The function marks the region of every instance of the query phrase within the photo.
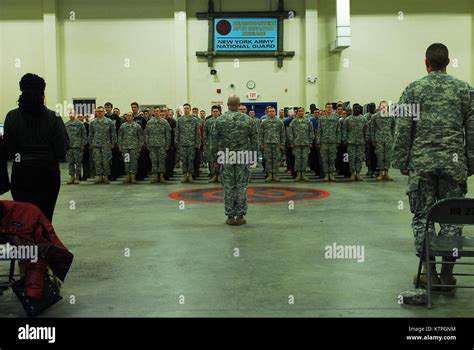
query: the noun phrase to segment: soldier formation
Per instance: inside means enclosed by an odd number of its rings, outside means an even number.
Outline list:
[[[77,184],[95,175],[95,183],[109,183],[121,175],[125,175],[124,184],[134,184],[151,175],[151,183],[165,183],[175,172],[175,168],[182,168],[182,183],[192,183],[200,174],[200,168],[207,166],[209,173],[209,183],[216,183],[221,181],[221,168],[217,161],[217,154],[210,148],[211,132],[221,115],[221,106],[213,106],[208,117],[205,112],[186,103],[181,110],[176,109],[177,119],[174,118],[174,111],[165,107],[157,107],[139,112],[139,105],[135,102],[131,103],[132,111],[121,117],[119,110],[108,102],[96,109],[94,120],[90,123],[81,116],[77,117],[72,111],[69,121],[65,123],[72,144],[67,156],[70,178],[67,184]],[[254,147],[260,157],[266,182],[281,182],[279,175],[283,165],[296,182],[309,181],[307,174],[308,169],[326,181],[336,181],[336,175],[349,176],[351,181],[362,181],[362,166],[364,161],[368,168],[366,176],[375,177],[377,181],[393,181],[389,174],[395,126],[395,118],[387,113],[388,104],[383,100],[375,110],[375,104],[369,104],[365,115],[361,105],[355,103],[352,109],[341,103],[327,103],[324,109],[320,111],[313,103],[308,114],[303,107],[280,109],[277,117],[275,107],[268,105],[264,115],[258,118],[253,110],[247,111],[246,105],[240,104],[238,111],[249,117],[257,135]]]

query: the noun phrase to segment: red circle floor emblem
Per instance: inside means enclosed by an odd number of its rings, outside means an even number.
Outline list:
[[[330,194],[328,192],[317,189],[285,186],[250,186],[247,191],[247,202],[251,204],[263,204],[286,203],[290,201],[299,202],[316,200],[328,197]],[[196,188],[174,192],[167,196],[176,200],[182,200],[186,202],[215,203],[223,203],[224,192],[222,187],[215,187],[211,188]]]

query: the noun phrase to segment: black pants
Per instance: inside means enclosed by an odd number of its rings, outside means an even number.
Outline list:
[[[314,146],[314,140],[313,142],[313,146],[310,151],[310,157],[309,155],[310,163],[310,169],[316,174],[314,175],[320,176],[321,174],[321,164],[320,160],[321,158],[320,153],[320,149]]]
[[[52,222],[53,215],[60,188],[60,175],[59,164],[56,162],[34,161],[23,161],[19,163],[13,162],[11,181],[11,193],[14,201],[24,202],[34,204],[40,209],[50,222]]]
[[[287,170],[290,170],[293,177],[295,177],[295,158],[293,154],[293,150],[291,147],[287,146],[285,148],[286,160],[287,166]]]
[[[165,174],[164,176],[166,180],[168,180],[172,177],[174,173],[174,169],[176,161],[176,148],[172,145],[168,151],[167,151],[165,163]]]
[[[194,169],[193,176],[195,177],[199,177],[200,173],[200,165],[202,161],[202,152],[201,148],[197,148],[195,152],[194,165]]]
[[[118,148],[119,147],[115,147],[112,151],[112,160],[110,169],[111,169],[109,180],[114,181],[121,175],[122,175],[121,168],[121,161],[123,164],[123,158],[121,153]]]
[[[89,145],[86,145],[84,149],[82,163],[82,177],[81,181],[84,181],[91,177],[90,168],[90,163],[91,153],[89,147]]]
[[[141,181],[148,176],[148,170],[151,165],[151,160],[149,156],[149,152],[146,148],[142,148],[140,152],[139,158],[138,161],[138,169],[136,177],[136,180]]]

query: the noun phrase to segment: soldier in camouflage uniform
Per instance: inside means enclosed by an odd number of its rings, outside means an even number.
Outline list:
[[[144,141],[143,128],[135,121],[132,113],[128,113],[126,116],[126,122],[122,124],[119,130],[118,141],[119,149],[121,150],[124,160],[126,176],[123,182],[124,184],[129,183],[136,184],[136,179],[135,177],[138,170],[138,160],[142,146],[143,148]]]
[[[347,145],[347,147],[349,158],[349,167],[351,174],[351,180],[354,181],[358,180],[361,181],[363,180],[360,174],[365,157],[365,146],[368,139],[368,125],[367,121],[362,114],[362,106],[358,104],[354,104],[353,109],[353,114],[349,116],[344,120],[342,128],[342,142]]]
[[[219,180],[219,167],[217,163],[217,154],[211,152],[210,142],[211,140],[211,131],[220,114],[220,112],[217,106],[213,106],[212,111],[212,117],[206,120],[204,126],[204,151],[205,159],[209,164],[209,168],[211,177],[208,183],[217,183]]]
[[[77,119],[74,111],[70,111],[70,120],[65,123],[65,127],[70,141],[70,147],[66,154],[66,160],[68,161],[69,169],[69,174],[71,177],[67,184],[80,184],[81,168],[84,148],[87,143],[87,133],[86,129],[84,125],[81,121]]]
[[[379,106],[379,111],[372,116],[369,126],[370,129],[371,139],[375,147],[375,153],[377,160],[377,166],[379,173],[375,180],[379,181],[383,180],[392,181],[394,180],[388,174],[388,170],[391,166],[393,139],[395,128],[395,118],[389,114],[387,101],[382,101]]]
[[[171,128],[168,122],[165,118],[165,110],[162,108],[155,108],[155,114],[149,121],[145,129],[145,144],[149,151],[151,161],[153,178],[150,183],[158,183],[156,182],[167,183],[164,177],[165,169],[166,152],[169,150],[171,143]]]
[[[256,130],[253,120],[238,111],[240,103],[240,98],[234,95],[229,97],[227,104],[229,110],[218,118],[211,131],[211,146],[212,152],[239,151],[256,152],[255,146],[258,142]],[[228,217],[225,224],[232,225],[241,225],[246,223],[244,216],[246,215],[247,209],[247,189],[250,175],[249,164],[228,164],[224,162],[221,166],[222,181],[224,190],[225,213]]]
[[[305,111],[303,107],[298,107],[296,118],[290,123],[288,130],[288,135],[290,147],[292,148],[295,159],[295,169],[297,175],[295,181],[306,181],[310,180],[306,176],[305,172],[307,167],[310,150],[314,137],[313,125],[310,120],[304,117]]]
[[[183,179],[180,183],[193,182],[194,160],[196,153],[196,149],[199,149],[200,145],[200,138],[199,119],[190,114],[191,108],[190,104],[183,104],[184,115],[178,118],[175,137],[180,159],[182,164]]]
[[[95,184],[102,183],[109,184],[108,174],[110,176],[110,165],[112,157],[112,149],[114,148],[117,141],[117,136],[114,123],[112,120],[104,117],[105,113],[105,108],[101,106],[96,109],[96,118],[90,123],[89,142],[95,166],[96,179]]]
[[[413,215],[412,226],[415,238],[416,255],[420,257],[422,253],[427,213],[436,202],[445,198],[464,197],[467,191],[467,177],[471,175],[474,166],[474,90],[466,83],[447,74],[446,67],[449,63],[448,50],[443,44],[433,44],[427,49],[425,64],[429,74],[407,86],[400,99],[399,106],[414,105],[419,106],[420,115],[414,117],[406,116],[398,116],[393,151],[393,166],[401,170],[402,175],[409,175],[407,192],[411,211]],[[432,262],[429,266],[433,283],[455,284],[457,280],[452,276],[453,264],[442,265],[440,278],[438,278],[434,257],[429,257]],[[462,235],[462,226],[442,224],[439,235]],[[428,234],[435,235],[435,228],[431,224]],[[427,276],[422,276],[421,285],[427,285]],[[444,257],[442,262],[452,262],[455,258]],[[425,262],[423,268],[426,274],[427,267]]]
[[[327,103],[325,107],[326,115],[321,117],[319,121],[319,125],[317,131],[317,137],[316,139],[317,145],[320,149],[322,166],[326,181],[336,181],[334,174],[335,162],[337,154],[337,146],[340,142],[341,138],[341,131],[340,127],[339,116],[333,113],[333,108],[331,103]]]
[[[267,176],[266,177],[265,182],[269,182],[273,181],[280,182],[278,175],[279,165],[281,157],[281,153],[284,149],[285,141],[285,128],[283,123],[276,116],[275,107],[271,106],[267,110],[267,118],[262,121],[258,134],[260,147],[263,152],[266,166],[265,168]]]

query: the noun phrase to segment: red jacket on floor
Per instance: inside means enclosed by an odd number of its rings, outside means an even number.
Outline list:
[[[52,225],[44,215],[39,208],[32,204],[12,201],[0,201],[0,240],[8,242],[13,245],[38,245],[39,262],[44,259],[54,274],[63,282],[73,261],[73,254],[67,250],[56,234]]]

